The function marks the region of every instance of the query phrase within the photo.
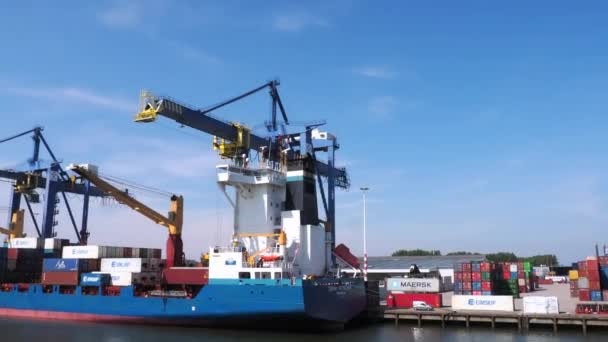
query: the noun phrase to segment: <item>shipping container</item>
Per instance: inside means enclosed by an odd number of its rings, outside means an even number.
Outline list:
[[[431,306],[435,308],[438,308],[442,306],[442,297],[440,293],[434,294],[412,293],[389,293],[387,296],[387,306],[394,308],[413,308],[413,301],[422,301]]]
[[[593,290],[589,292],[590,296],[590,300],[593,301],[602,301],[602,291],[597,291]]]
[[[570,270],[569,273],[569,279],[572,280],[578,280],[579,276],[578,270]]]
[[[529,314],[559,314],[558,298],[556,297],[527,296],[523,298],[523,309],[524,313]]]
[[[579,288],[579,300],[582,301],[590,301],[590,291],[587,289]],[[579,280],[580,282],[580,279]]]
[[[79,284],[80,277],[78,272],[44,272],[42,275],[42,285],[71,285],[75,286]]]
[[[111,275],[107,273],[83,273],[81,276],[80,286],[107,286],[111,284]]]
[[[168,284],[200,285],[204,285],[208,283],[208,268],[196,268],[176,267],[168,268],[163,271],[164,282]],[[463,283],[459,283],[461,287],[462,290]]]
[[[27,237],[23,238],[14,238],[9,241],[9,244],[10,248],[21,249],[39,249],[43,248],[44,244],[44,239],[36,238],[30,238]]]
[[[386,281],[387,290],[391,291],[414,292],[439,292],[441,284],[439,279],[435,278],[425,278],[421,279],[409,278],[388,278]],[[184,272],[189,272],[186,268]]]
[[[455,310],[481,310],[504,311],[514,311],[513,298],[512,296],[474,296],[454,295],[452,298],[452,308]]]
[[[595,290],[597,291],[601,290],[600,281],[595,281],[589,280],[589,287],[587,287],[591,290]]]
[[[585,277],[579,277],[578,281],[578,285],[579,289],[588,289],[589,287],[589,280]]]
[[[480,282],[482,279],[481,272],[472,272],[471,275],[471,280],[474,282]]]

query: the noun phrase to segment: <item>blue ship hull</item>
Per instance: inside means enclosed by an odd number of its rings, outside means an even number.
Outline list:
[[[14,291],[0,292],[0,315],[27,318],[82,320],[101,322],[124,322],[198,326],[221,325],[225,326],[240,325],[276,325],[279,321],[292,322],[311,322],[343,325],[362,312],[366,306],[365,284],[359,279],[319,279],[317,280],[298,280],[294,283],[288,280],[212,280],[194,297],[189,299],[183,298],[142,297],[134,296],[132,287],[125,287],[119,296],[85,295],[77,288],[75,294],[43,293],[41,284],[32,285],[24,292]]]

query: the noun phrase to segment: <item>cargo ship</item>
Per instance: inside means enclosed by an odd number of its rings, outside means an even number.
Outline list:
[[[293,327],[297,322],[309,327],[341,327],[363,312],[367,306],[366,283],[358,276],[342,276],[342,267],[359,268],[358,261],[344,245],[335,247],[335,187],[348,188],[347,171],[334,167],[334,152],[340,147],[332,134],[318,130],[319,124],[306,127],[305,132],[277,134],[276,109],[287,119],[276,88],[278,81],[271,82],[204,111],[191,109],[172,100],[142,93],[141,110],[134,121],[142,123],[155,121],[157,116],[164,116],[185,125],[214,135],[213,147],[226,162],[216,167],[217,183],[233,210],[234,221],[231,238],[222,246],[210,246],[198,267],[186,267],[181,236],[183,217],[183,197],[172,195],[169,215],[160,214],[132,197],[127,189],[117,188],[103,179],[96,166],[88,164],[73,164],[66,168],[76,174],[65,188],[91,188],[91,184],[128,207],[169,230],[164,260],[159,249],[74,244],[48,236],[30,238],[14,235],[15,231],[22,232],[23,213],[13,206],[10,220],[13,225],[7,247],[0,249],[0,316],[32,318],[206,326]],[[269,138],[257,137],[241,124],[222,121],[208,115],[213,110],[252,94],[268,87],[273,100],[272,131]],[[321,195],[325,219],[320,219],[317,186]],[[327,152],[327,162],[317,160],[317,154]],[[257,163],[250,163],[251,150],[256,154]],[[322,177],[328,182],[326,194]],[[19,190],[18,183],[13,193]]]

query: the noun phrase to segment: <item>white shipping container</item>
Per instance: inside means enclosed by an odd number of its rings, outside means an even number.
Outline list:
[[[436,278],[423,278],[419,279],[411,278],[387,278],[387,290],[390,291],[417,292],[433,292],[435,293],[440,291],[440,280]]]
[[[142,258],[106,258],[101,260],[101,266],[100,271],[105,272],[130,272],[137,273],[142,272]]]
[[[103,272],[92,272],[95,273],[105,273],[110,274],[111,278],[111,286],[120,286],[143,285],[150,285],[150,286],[158,284],[160,280],[160,273],[148,272],[137,273],[127,272]]]
[[[42,248],[44,243],[42,239],[36,238],[14,238],[9,241],[9,247],[11,248],[22,249],[37,249]]]
[[[514,311],[513,296],[483,296],[461,295],[454,295],[452,298],[452,308],[456,310],[476,310],[507,311],[511,312]]]
[[[57,250],[61,249],[63,245],[69,244],[69,240],[63,239],[50,238],[46,238],[45,240],[44,238],[44,249],[49,250]]]
[[[102,253],[103,248],[99,246],[89,245],[87,246],[64,246],[62,253],[62,258],[69,259],[98,259]]]
[[[516,264],[511,264],[510,267],[510,272],[518,272],[518,268]]]
[[[526,279],[518,279],[518,286],[525,286],[526,284]]]
[[[559,314],[558,298],[556,297],[527,296],[523,298],[523,307],[524,313],[545,314]]]

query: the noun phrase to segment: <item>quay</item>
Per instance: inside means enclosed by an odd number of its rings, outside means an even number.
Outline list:
[[[588,326],[603,327],[608,327],[608,316],[577,314],[525,314],[521,312],[475,311],[457,311],[449,309],[438,309],[431,311],[418,311],[411,309],[385,309],[381,314],[385,320],[394,320],[396,326],[401,321],[415,321],[420,328],[424,322],[440,322],[442,328],[447,326],[450,323],[464,323],[467,328],[471,327],[471,323],[480,324],[489,324],[493,329],[498,324],[516,326],[519,332],[530,329],[535,326],[550,326],[556,334],[558,330],[558,326],[581,327],[584,335],[586,335]]]

